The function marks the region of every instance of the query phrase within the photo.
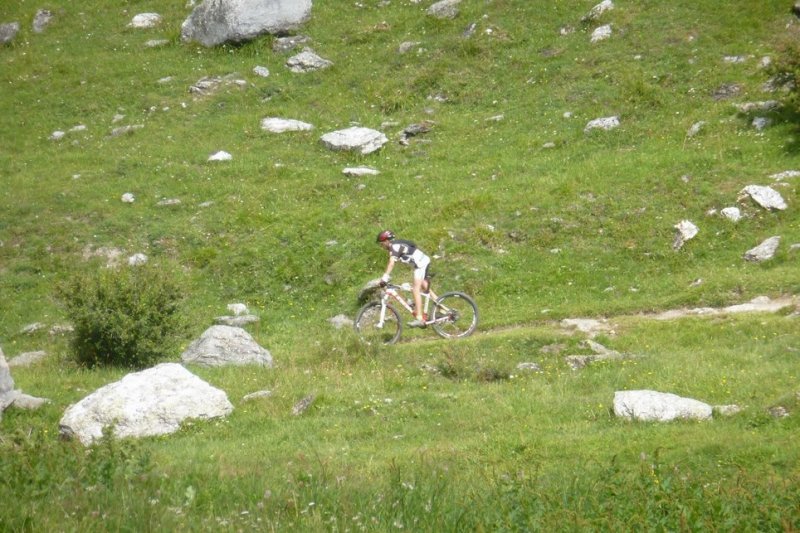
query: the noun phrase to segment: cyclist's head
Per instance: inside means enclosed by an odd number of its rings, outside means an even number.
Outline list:
[[[378,234],[376,241],[377,243],[382,244],[391,242],[395,237],[395,233],[390,230],[384,230]]]

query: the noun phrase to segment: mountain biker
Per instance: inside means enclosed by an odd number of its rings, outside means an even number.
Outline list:
[[[389,281],[391,272],[397,260],[410,265],[413,269],[413,287],[412,292],[415,304],[414,310],[415,314],[415,320],[408,323],[408,327],[425,327],[425,322],[423,314],[421,295],[421,290],[429,291],[429,283],[427,270],[430,263],[430,258],[416,246],[413,242],[396,238],[395,234],[390,230],[384,230],[378,234],[376,242],[389,252],[389,258],[385,273],[380,277],[381,285],[385,286]]]

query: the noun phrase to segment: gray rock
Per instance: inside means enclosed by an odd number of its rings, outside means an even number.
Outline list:
[[[26,352],[19,355],[8,361],[8,367],[26,367],[36,363],[46,358],[47,354],[45,351],[33,351],[31,352]]]
[[[542,372],[541,366],[534,362],[523,362],[516,366],[517,370],[521,371],[530,372]]]
[[[677,231],[673,244],[673,249],[677,251],[682,248],[686,241],[693,239],[697,235],[699,230],[695,224],[688,220],[684,220],[673,226]]]
[[[461,3],[461,0],[442,0],[435,3],[428,8],[427,13],[429,15],[439,19],[454,19],[459,13],[458,5]]]
[[[773,174],[768,177],[776,181],[781,181],[794,178],[800,177],[800,171],[796,170],[789,170]]]
[[[363,127],[352,127],[350,128],[336,131],[323,135],[320,140],[328,149],[339,151],[355,151],[365,155],[379,150],[388,140],[384,134],[376,130]]]
[[[260,320],[259,316],[247,314],[248,315],[224,316],[216,317],[215,321],[217,324],[240,328],[250,324],[259,322]]]
[[[376,169],[368,167],[345,167],[342,172],[345,176],[352,177],[375,176],[381,173]]]
[[[194,9],[190,15],[183,23],[181,29],[181,37],[184,42],[195,41],[207,47],[212,47],[228,42],[245,42],[264,34],[280,34],[297,29],[311,17],[312,0],[206,0]]]
[[[592,120],[588,122],[584,129],[584,132],[587,133],[592,130],[597,129],[605,131],[609,131],[617,128],[620,126],[620,122],[619,117],[615,116],[605,117]]]
[[[745,260],[753,262],[761,262],[769,260],[773,258],[780,243],[781,237],[779,236],[774,236],[765,240],[758,246],[747,251],[744,255]]]
[[[52,12],[46,9],[39,9],[36,14],[33,21],[33,29],[34,33],[42,33],[50,23],[52,20],[53,16]]]
[[[134,16],[130,23],[129,22],[128,27],[139,29],[147,29],[156,27],[161,23],[162,17],[156,13],[142,13]]]
[[[272,117],[262,119],[261,124],[261,128],[262,130],[274,133],[279,133],[299,131],[309,131],[314,129],[314,125],[297,120]]]
[[[687,137],[692,138],[696,136],[700,133],[707,123],[704,121],[700,121],[693,124],[687,132]]]
[[[8,23],[0,24],[0,45],[10,44],[16,37],[18,33],[21,25],[17,22]]]
[[[742,217],[740,209],[736,207],[726,207],[721,210],[722,216],[733,222],[738,222]]]
[[[787,209],[787,205],[780,193],[768,186],[750,185],[742,189],[738,198],[740,201],[748,196],[754,200],[759,205],[763,208],[771,210],[783,210]]]
[[[16,397],[13,403],[13,407],[26,410],[35,410],[50,402],[49,400],[42,398],[38,398],[20,392]]]
[[[611,24],[606,24],[595,29],[592,33],[590,40],[591,43],[594,43],[609,39],[612,35],[613,32]]]
[[[274,40],[272,47],[273,52],[280,53],[287,53],[302,45],[309,43],[311,40],[308,36],[302,35],[297,35],[295,36],[291,36],[281,37]]]
[[[197,364],[205,366],[245,365],[254,364],[269,367],[273,367],[273,360],[269,351],[258,345],[251,335],[241,328],[216,324],[208,329],[184,351],[181,358],[184,363]]]
[[[117,382],[104,386],[67,409],[60,421],[61,436],[77,438],[86,446],[101,437],[105,428],[111,428],[117,438],[163,435],[177,431],[186,419],[206,419],[228,416],[234,409],[224,392],[211,386],[177,363],[165,363],[140,372],[129,374]]]
[[[690,398],[685,398],[669,393],[665,393],[648,390],[635,390],[631,391],[619,391],[615,392],[613,404],[615,416],[632,420],[665,422],[680,419],[709,420],[712,416],[712,409],[710,405]]]
[[[292,413],[295,417],[301,415],[309,409],[315,400],[315,395],[309,395],[304,398],[294,405],[292,409]]]
[[[304,73],[328,68],[332,66],[332,62],[317,55],[313,50],[307,48],[298,54],[290,58],[286,61],[286,65],[293,73]]]
[[[258,399],[267,398],[272,396],[272,392],[268,390],[259,391],[245,395],[242,399],[244,401],[250,401]]]
[[[336,316],[329,319],[328,322],[336,329],[340,329],[349,328],[353,327],[354,321],[350,318],[343,314],[341,314]]]
[[[602,2],[594,6],[586,15],[581,18],[581,22],[586,23],[595,21],[599,19],[602,15],[608,11],[613,10],[615,6],[611,0],[603,0]]]

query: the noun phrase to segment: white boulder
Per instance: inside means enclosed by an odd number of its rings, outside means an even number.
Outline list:
[[[616,416],[633,420],[666,422],[678,419],[687,419],[706,420],[712,418],[712,407],[704,402],[688,398],[684,398],[670,393],[665,393],[649,390],[615,391],[613,404],[614,412]]]
[[[270,352],[262,347],[243,328],[224,325],[216,325],[209,328],[185,350],[181,357],[183,362],[209,366],[242,365],[254,364],[269,367],[273,367],[273,360]]]
[[[323,135],[320,140],[328,149],[339,151],[356,151],[362,154],[368,154],[379,150],[382,146],[388,142],[387,137],[379,131],[363,127],[352,127],[342,130],[336,131]]]
[[[85,445],[89,445],[102,436],[104,428],[111,428],[115,437],[142,437],[168,434],[177,431],[184,420],[223,417],[232,412],[233,406],[229,401],[225,392],[211,386],[179,364],[165,363],[140,372],[129,374],[117,382],[104,386],[67,409],[60,422],[61,435],[69,437],[75,436]]]

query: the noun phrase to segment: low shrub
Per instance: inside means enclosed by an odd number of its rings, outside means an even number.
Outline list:
[[[91,367],[99,365],[144,368],[163,356],[170,353],[177,344],[177,338],[184,325],[180,311],[183,295],[170,269],[155,265],[146,265],[137,267],[102,270],[98,272],[77,275],[59,287],[58,296],[65,306],[67,314],[74,327],[74,335],[71,342],[71,355],[80,364]]]

